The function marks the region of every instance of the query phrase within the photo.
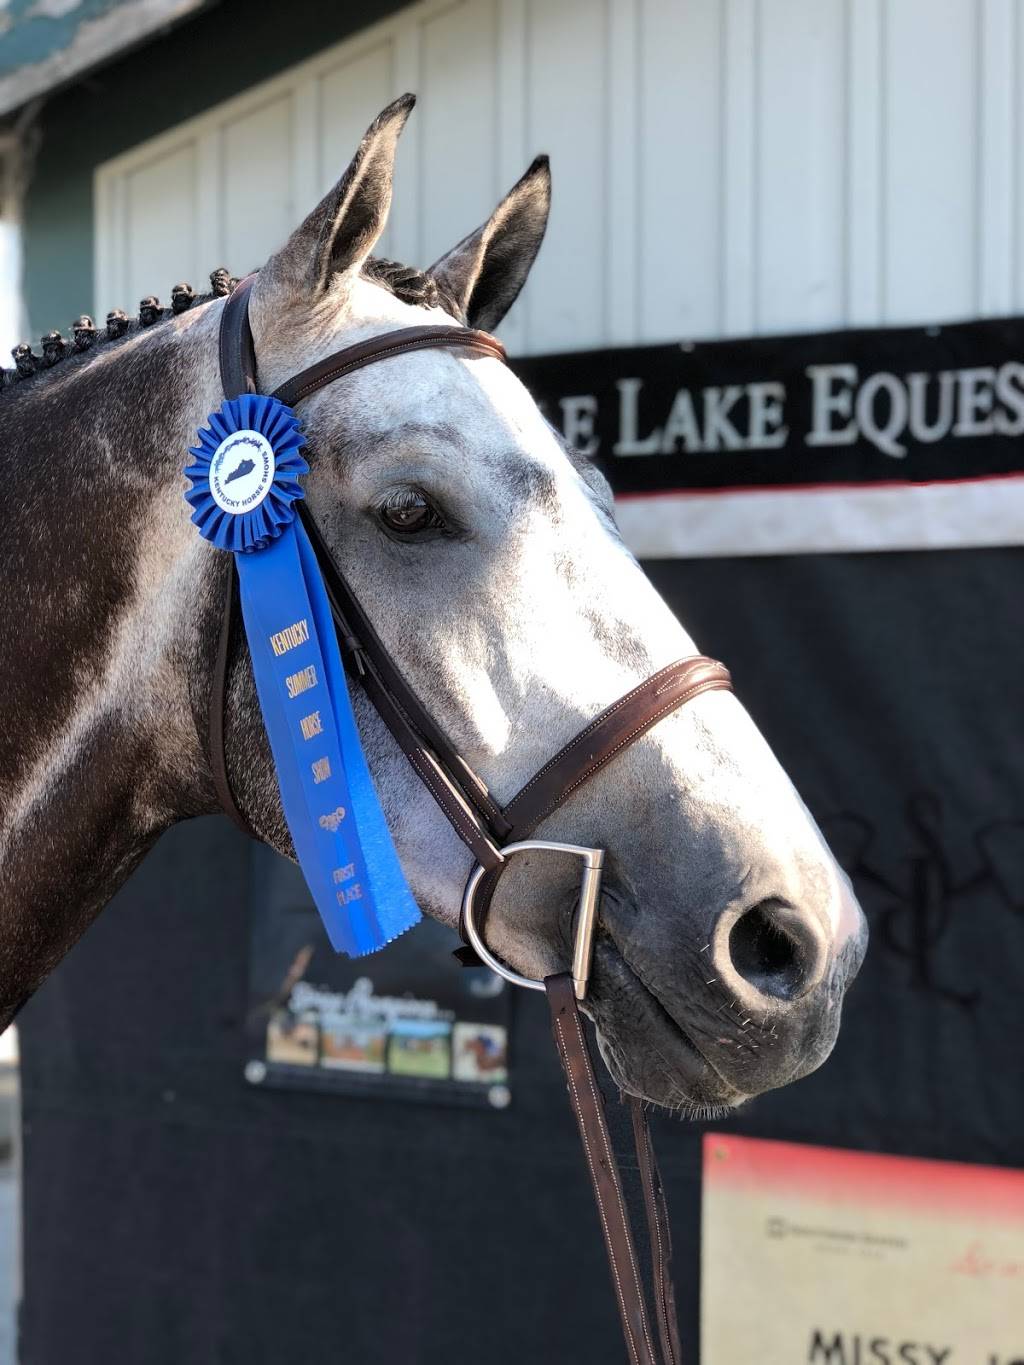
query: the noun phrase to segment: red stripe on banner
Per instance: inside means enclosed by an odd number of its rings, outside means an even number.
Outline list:
[[[1009,1169],[712,1134],[704,1134],[703,1175],[705,1184],[750,1191],[772,1192],[830,1203],[931,1211],[937,1216],[956,1213],[980,1220],[1020,1224],[1024,1217],[1024,1172]]]
[[[651,501],[667,497],[695,497],[737,494],[814,493],[834,491],[889,490],[903,490],[986,485],[995,483],[1024,482],[1024,471],[1018,472],[936,480],[879,480],[765,484],[746,485],[736,484],[702,487],[667,487],[662,489],[615,493],[616,502]]]

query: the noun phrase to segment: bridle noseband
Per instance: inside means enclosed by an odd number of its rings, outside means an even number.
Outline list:
[[[631,1365],[657,1365],[633,1243],[603,1111],[576,1006],[587,994],[604,850],[530,838],[538,826],[584,784],[657,723],[705,691],[732,689],[729,672],[721,663],[701,655],[681,659],[654,674],[604,710],[552,758],[502,807],[421,703],[385,647],[331,553],[303,499],[297,506],[320,566],[347,671],[361,685],[430,794],[477,862],[464,894],[461,930],[475,956],[514,984],[548,991],[556,1040],[581,1133],[599,1209]],[[583,865],[572,972],[537,981],[519,975],[488,951],[481,928],[495,889],[512,856],[526,850],[576,856]],[[369,365],[423,349],[453,348],[467,354],[507,361],[504,346],[486,332],[459,327],[413,325],[350,345],[296,374],[272,394],[291,407],[331,383]],[[634,1103],[633,1116],[639,1164],[653,1248],[656,1312],[663,1357],[668,1365],[677,1365],[679,1358],[668,1263],[668,1230],[660,1183],[642,1109]],[[255,276],[242,280],[225,304],[220,323],[219,354],[222,384],[226,398],[258,392],[256,355],[247,308]],[[235,801],[228,776],[224,742],[225,692],[236,594],[232,567],[214,670],[209,722],[210,757],[216,793],[224,810],[246,834],[254,833]]]

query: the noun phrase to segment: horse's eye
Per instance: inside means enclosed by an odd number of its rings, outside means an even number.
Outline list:
[[[391,492],[378,508],[378,514],[382,522],[389,530],[405,535],[412,535],[431,530],[444,529],[444,521],[432,504],[420,491],[413,489],[403,489]]]

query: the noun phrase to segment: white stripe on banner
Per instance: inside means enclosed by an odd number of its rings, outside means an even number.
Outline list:
[[[673,558],[870,551],[919,550],[1024,545],[1024,474],[927,484],[824,485],[781,488],[745,488],[624,495],[616,499],[617,519],[626,543],[640,558]]]

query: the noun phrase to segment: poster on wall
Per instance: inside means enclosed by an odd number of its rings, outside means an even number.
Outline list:
[[[1024,1365],[1024,1171],[889,1156],[706,1133],[704,1138],[701,1332],[703,1365],[798,1365]]]
[[[298,869],[263,848],[253,847],[258,893],[251,912],[246,1078],[251,1083],[375,1097],[506,1109],[511,1101],[508,1049],[510,994],[504,982],[485,968],[462,969],[451,955],[459,940],[452,930],[427,919],[379,953],[355,960],[332,952]]]

